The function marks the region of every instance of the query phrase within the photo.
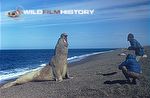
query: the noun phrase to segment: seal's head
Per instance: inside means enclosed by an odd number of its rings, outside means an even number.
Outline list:
[[[68,33],[62,33],[61,36],[61,38],[69,36],[66,34]]]
[[[67,37],[68,36],[67,33],[62,33],[60,37],[63,39],[63,43],[64,41],[66,48],[68,46]]]
[[[129,32],[127,40],[130,41],[133,39],[134,39],[134,35],[130,33]]]

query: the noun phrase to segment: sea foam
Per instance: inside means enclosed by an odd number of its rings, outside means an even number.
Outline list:
[[[0,71],[0,83],[4,83],[2,82],[12,79],[14,79],[26,73],[33,71],[38,70],[44,67],[45,66],[47,65],[45,64],[39,64],[41,65],[37,66],[38,67],[33,69],[27,68],[22,68],[24,69],[19,68],[12,70],[8,70]],[[69,63],[82,60],[83,59],[89,56],[90,56],[94,55],[108,52],[112,51],[111,49],[110,51],[100,52],[98,52],[87,54],[76,56],[71,57],[67,59]]]

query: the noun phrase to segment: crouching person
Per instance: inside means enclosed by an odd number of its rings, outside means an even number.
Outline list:
[[[120,65],[119,64],[119,69],[122,70],[122,71],[124,75],[127,80],[127,82],[132,84],[136,84],[136,79],[138,79],[139,80],[141,76],[141,72],[142,73],[140,64],[139,64],[134,56],[130,54],[128,54],[125,61]],[[132,80],[133,81],[130,80],[131,78]]]

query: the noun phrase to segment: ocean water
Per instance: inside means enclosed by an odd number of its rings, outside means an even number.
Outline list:
[[[4,82],[8,80],[16,78],[21,75],[31,71],[36,70],[43,67],[44,66],[49,62],[51,58],[54,54],[54,50],[52,49],[35,49],[31,50],[0,50],[0,83]],[[81,61],[80,60],[85,58],[91,55],[99,54],[102,53],[110,51],[115,49],[102,48],[104,49],[69,49],[68,58],[69,59],[67,59],[69,63],[77,61]]]

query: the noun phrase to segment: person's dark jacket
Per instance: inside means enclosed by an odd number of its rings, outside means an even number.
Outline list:
[[[133,55],[129,54],[127,55],[129,56],[127,56],[125,61],[120,65],[119,64],[119,69],[121,69],[124,65],[126,67],[128,71],[138,73],[142,72],[141,71],[141,67],[139,63],[138,63]]]
[[[137,40],[133,39],[131,40],[130,41],[130,45],[132,46],[128,47],[128,50],[135,50],[136,57],[137,56],[143,56],[144,54],[144,49]]]

